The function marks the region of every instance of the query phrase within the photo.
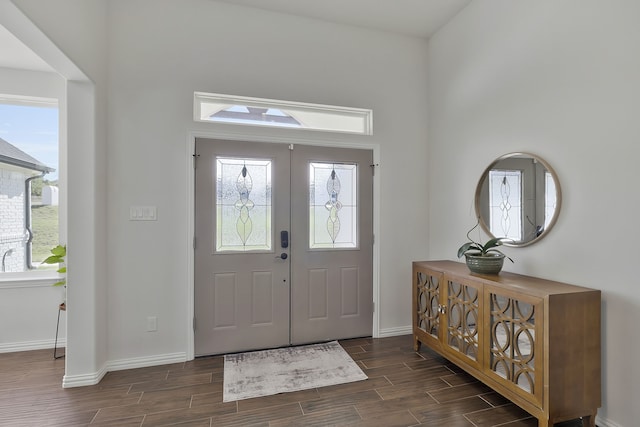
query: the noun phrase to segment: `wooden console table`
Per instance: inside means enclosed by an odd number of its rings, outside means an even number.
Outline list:
[[[450,261],[413,262],[413,330],[415,351],[419,350],[421,343],[426,345],[537,418],[539,427],[552,427],[554,423],[582,417],[583,426],[594,427],[597,410],[601,405],[601,329],[600,325],[601,293],[597,290],[505,272],[495,275],[480,275],[470,273],[465,264]]]

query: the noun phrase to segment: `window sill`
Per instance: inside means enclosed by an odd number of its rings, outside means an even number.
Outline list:
[[[22,288],[33,287],[49,287],[61,279],[61,277],[55,271],[47,271],[45,272],[36,272],[14,273],[0,273],[0,289]]]

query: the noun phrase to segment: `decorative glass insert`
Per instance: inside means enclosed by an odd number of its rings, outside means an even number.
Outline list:
[[[309,240],[309,249],[346,248],[357,248],[357,164],[311,162],[310,167],[310,173]]]
[[[491,294],[491,315],[490,319],[491,335],[491,352],[490,367],[495,373],[531,393],[535,393],[535,356],[534,352],[535,336],[535,308],[532,304],[496,294]]]
[[[522,172],[517,170],[491,170],[489,174],[490,183],[489,187],[490,207],[490,229],[492,234],[497,237],[504,237],[518,241],[522,240]]]
[[[220,252],[237,251],[245,252],[250,251],[268,251],[272,249],[272,215],[271,160],[227,158],[218,157],[216,161],[216,251]]]
[[[477,360],[478,354],[478,315],[479,311],[478,292],[476,288],[450,280],[448,283],[448,310],[447,341],[449,345],[461,353],[474,360]]]
[[[416,275],[417,297],[417,322],[418,327],[434,337],[438,338],[439,322],[439,277],[431,275],[426,272],[418,271]]]

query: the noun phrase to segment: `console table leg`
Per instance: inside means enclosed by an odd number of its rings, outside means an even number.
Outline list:
[[[585,427],[596,427],[595,421],[596,415],[594,414],[590,414],[590,415],[582,417],[582,426]]]
[[[421,344],[421,343],[418,338],[414,335],[414,351],[418,352],[420,350]]]

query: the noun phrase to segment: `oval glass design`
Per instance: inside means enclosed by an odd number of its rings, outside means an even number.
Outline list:
[[[486,233],[493,237],[503,237],[510,240],[504,242],[505,246],[526,246],[539,240],[549,232],[557,220],[561,204],[561,193],[559,181],[555,172],[548,163],[541,158],[532,154],[517,152],[501,156],[485,169],[477,185],[475,196],[475,210],[481,226]]]

